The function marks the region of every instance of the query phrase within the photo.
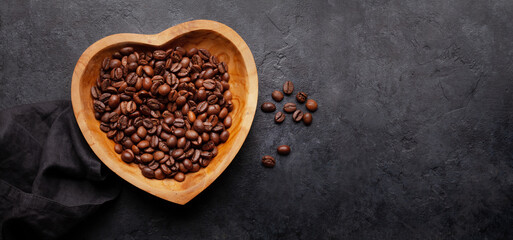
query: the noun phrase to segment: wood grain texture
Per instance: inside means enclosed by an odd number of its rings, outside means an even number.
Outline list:
[[[206,20],[196,20],[177,25],[155,35],[130,34],[126,33],[112,35],[99,40],[86,49],[79,59],[75,67],[72,79],[71,94],[74,113],[79,126],[85,138],[92,149],[104,164],[121,177],[137,187],[156,196],[175,203],[184,204],[188,202],[205,189],[222,173],[235,157],[249,133],[256,109],[258,94],[258,79],[256,67],[253,56],[249,48],[242,38],[233,30],[225,25],[218,22]],[[144,178],[136,164],[126,164],[114,150],[114,142],[106,137],[106,134],[99,129],[99,122],[94,118],[93,103],[90,91],[100,71],[101,62],[105,57],[110,56],[116,51],[125,46],[131,46],[138,50],[161,48],[165,49],[177,46],[203,48],[207,49],[220,60],[228,64],[230,79],[230,90],[233,96],[234,109],[231,113],[233,124],[229,130],[230,134],[229,140],[218,147],[219,153],[211,162],[209,166],[195,173],[188,173],[184,182],[177,182],[171,179],[159,180]]]

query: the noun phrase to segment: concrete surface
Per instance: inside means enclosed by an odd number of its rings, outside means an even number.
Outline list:
[[[124,32],[141,33],[156,33],[176,24],[193,19],[211,19],[227,24],[241,35],[253,52],[259,73],[259,103],[271,100],[270,94],[287,80],[292,80],[297,88],[318,101],[320,109],[313,115],[314,123],[309,127],[293,123],[290,117],[280,127],[273,123],[273,115],[257,111],[252,129],[241,151],[223,175],[204,192],[186,206],[170,204],[125,183],[120,198],[69,232],[76,239],[329,239],[513,239],[513,138],[512,105],[513,2],[508,0],[487,1],[447,0],[420,1],[380,0],[352,1],[175,1],[36,1],[2,0],[0,11],[0,107],[58,99],[70,99],[69,91],[73,68],[80,55],[90,44],[107,35]],[[293,152],[287,157],[278,157],[275,169],[262,168],[260,158],[265,154],[275,154],[275,146],[290,143]]]

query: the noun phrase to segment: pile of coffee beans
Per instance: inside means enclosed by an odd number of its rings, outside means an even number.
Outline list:
[[[316,101],[312,99],[308,99],[308,94],[304,92],[300,91],[295,96],[297,102],[301,104],[305,103],[305,107],[310,112],[305,112],[301,111],[295,103],[289,102],[285,103],[283,107],[283,112],[279,111],[275,113],[274,119],[275,123],[280,123],[284,122],[286,117],[285,113],[292,114],[292,120],[295,122],[303,122],[307,126],[311,125],[313,120],[313,116],[311,112],[315,112],[318,106]],[[272,92],[271,96],[274,101],[280,102],[284,99],[284,95],[291,95],[294,91],[294,84],[290,81],[286,81],[283,85],[283,92],[276,90]],[[261,105],[261,109],[263,112],[270,113],[276,111],[277,108],[275,104],[271,102],[265,102]],[[262,158],[262,164],[267,167],[274,167],[276,160],[271,156],[267,155]],[[277,152],[281,155],[288,155],[290,152],[290,147],[287,145],[282,145],[277,148]]]
[[[137,163],[144,177],[159,179],[172,178],[180,182],[185,180],[185,173],[199,171],[201,167],[206,167],[218,153],[217,145],[227,141],[230,135],[228,130],[232,124],[230,113],[234,108],[230,91],[228,67],[226,63],[220,61],[206,49],[191,48],[187,50],[181,47],[164,50],[144,51],[136,51],[131,47],[124,47],[110,57],[106,57],[102,63],[100,75],[91,90],[95,118],[100,121],[100,129],[116,143],[114,149],[125,163]]]

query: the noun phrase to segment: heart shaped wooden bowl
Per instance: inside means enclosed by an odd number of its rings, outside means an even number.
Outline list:
[[[75,116],[83,135],[92,149],[102,162],[118,175],[130,183],[147,192],[159,197],[178,204],[185,204],[209,186],[227,167],[237,154],[249,132],[255,113],[258,95],[258,80],[256,67],[253,56],[249,48],[242,38],[233,30],[227,26],[218,22],[206,20],[196,20],[177,25],[155,35],[130,34],[126,33],[112,35],[99,40],[86,49],[79,59],[75,67],[72,79],[71,91],[72,103]],[[188,49],[194,47],[207,49],[220,60],[228,64],[230,79],[230,87],[233,97],[234,109],[231,113],[233,124],[229,130],[230,136],[229,140],[218,147],[219,153],[211,162],[209,166],[195,173],[188,173],[184,182],[178,182],[172,179],[158,180],[145,178],[136,164],[128,164],[122,161],[119,154],[114,151],[114,142],[106,137],[105,133],[100,130],[99,121],[95,119],[93,111],[93,102],[90,90],[99,75],[102,60],[125,46],[133,46],[136,50],[167,49],[172,47],[181,46]]]

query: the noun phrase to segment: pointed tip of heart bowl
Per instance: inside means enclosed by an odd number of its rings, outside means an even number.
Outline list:
[[[186,204],[206,188],[224,171],[234,158],[243,144],[249,132],[256,109],[258,94],[258,80],[257,71],[253,56],[249,48],[242,38],[232,29],[225,25],[218,22],[207,20],[195,20],[176,25],[157,34],[150,35],[123,33],[108,36],[96,42],[86,49],[77,62],[73,73],[71,89],[72,103],[75,117],[84,137],[92,149],[101,161],[115,173],[130,183],[147,192],[166,200],[179,204]],[[227,63],[230,75],[230,90],[233,96],[234,109],[231,114],[233,120],[228,141],[218,147],[219,153],[211,162],[209,166],[195,173],[188,173],[184,182],[177,182],[171,179],[159,180],[144,178],[136,164],[128,164],[122,161],[119,155],[114,150],[114,142],[107,138],[106,134],[99,129],[99,121],[95,120],[90,90],[99,75],[102,60],[124,46],[130,46],[142,50],[158,48],[163,49],[179,46],[187,48],[195,47],[207,49],[221,60]]]

